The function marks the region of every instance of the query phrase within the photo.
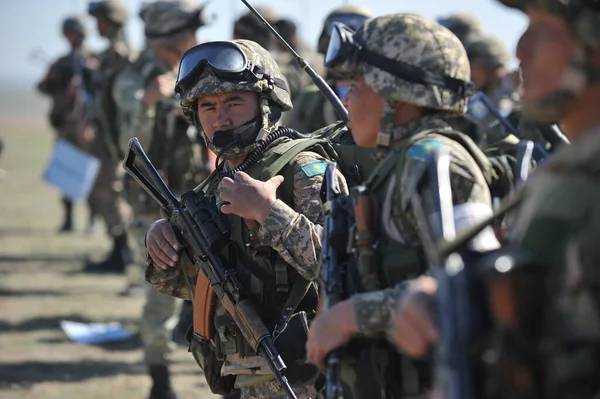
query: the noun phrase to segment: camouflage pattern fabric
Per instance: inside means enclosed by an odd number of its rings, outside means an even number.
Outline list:
[[[397,243],[418,245],[420,241],[416,219],[410,204],[411,197],[416,191],[424,172],[424,164],[432,148],[448,148],[450,155],[450,180],[454,203],[456,229],[459,231],[469,225],[492,214],[490,192],[483,173],[466,149],[456,141],[432,132],[419,139],[408,148],[390,155],[396,158],[396,163],[402,166],[387,181],[385,189],[387,194],[384,203],[380,204],[380,223],[387,237]],[[352,300],[360,333],[369,336],[375,336],[388,331],[396,304],[405,288],[404,282],[396,287],[385,291],[353,295]],[[432,116],[416,119],[402,126],[411,136],[439,125],[441,121]],[[433,214],[432,204],[425,200],[423,205],[427,214]],[[493,233],[487,230],[481,235],[481,239],[489,238],[494,245]],[[421,197],[427,198],[427,189],[421,189]]]
[[[159,0],[143,4],[140,15],[144,23],[144,30],[147,42],[151,45],[168,45],[176,42],[182,37],[191,31],[193,32],[202,26],[206,24],[202,15],[203,8],[202,4],[195,0]]]
[[[309,152],[303,152],[298,156],[294,165],[293,204],[286,204],[279,198],[271,209],[265,221],[258,231],[258,236],[262,245],[275,249],[287,263],[294,267],[305,279],[312,280],[316,278],[319,268],[319,259],[322,246],[321,241],[323,214],[320,192],[324,176],[320,174],[308,177],[303,167],[312,163],[323,161],[323,157],[315,153]],[[184,299],[191,299],[187,285],[180,267],[176,267],[165,270],[156,267],[150,262],[146,268],[146,280],[162,293]],[[345,180],[338,170],[338,183],[343,193],[348,191]]]
[[[43,80],[38,83],[37,88],[39,92],[50,97],[52,102],[51,109],[49,115],[49,121],[56,131],[58,136],[77,146],[77,124],[81,122],[82,115],[77,115],[78,104],[83,103],[82,90],[91,91],[92,68],[97,62],[93,54],[84,49],[79,49],[59,58],[51,64]],[[81,75],[77,72],[76,63],[81,63]]]
[[[196,84],[182,96],[181,107],[189,122],[193,124],[194,118],[197,108],[197,98],[217,93],[225,93],[233,91],[250,91],[258,93],[259,97],[262,119],[262,128],[267,132],[273,131],[276,127],[270,126],[268,118],[271,112],[269,100],[281,106],[284,112],[293,108],[289,91],[276,86],[272,87],[270,80],[264,79],[256,81],[232,81],[224,80],[216,76],[209,67],[205,69],[197,80]],[[261,67],[265,74],[285,82],[286,80],[273,56],[266,50],[254,42],[242,39],[231,41],[239,46],[251,63]],[[235,158],[252,151],[253,145],[242,148],[233,146],[221,155],[223,159]],[[207,140],[208,147],[214,152],[219,154],[220,150]]]
[[[240,388],[241,394],[241,399],[285,399],[287,397],[277,382],[274,380],[264,385],[258,386],[244,387]],[[311,386],[307,387],[295,388],[293,390],[298,399],[309,399],[317,397],[317,392],[315,388]]]
[[[99,66],[95,74],[94,83],[96,91],[96,111],[88,123],[93,124],[96,131],[96,136],[89,152],[101,161],[100,171],[89,198],[90,205],[100,213],[106,222],[109,233],[113,236],[121,235],[125,232],[127,223],[131,217],[131,210],[122,197],[122,180],[125,172],[120,164],[122,153],[118,147],[118,132],[117,107],[112,96],[112,90],[116,76],[129,64],[129,51],[128,46],[118,34],[110,43],[109,47],[99,55]]]
[[[370,50],[394,60],[404,62],[414,67],[421,68],[442,75],[470,82],[470,67],[463,44],[449,30],[421,16],[409,14],[394,14],[375,18],[367,21],[354,35],[354,40]],[[423,107],[445,111],[462,115],[466,110],[468,98],[446,88],[416,84],[397,77],[374,66],[364,63],[345,62],[340,68],[351,72],[358,76],[363,76],[367,84],[386,99],[380,122],[381,132],[395,140],[402,138],[402,133],[395,130],[395,102],[400,101]],[[390,141],[380,137],[379,142]]]

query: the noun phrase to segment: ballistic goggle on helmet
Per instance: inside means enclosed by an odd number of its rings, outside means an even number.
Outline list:
[[[197,118],[197,98],[208,95],[236,91],[249,91],[258,93],[261,112],[260,119],[257,123],[258,128],[270,131],[281,116],[282,112],[292,109],[292,104],[285,80],[278,66],[267,50],[251,40],[241,40],[207,42],[191,48],[183,56],[180,63],[175,92],[181,99],[181,107],[188,120],[202,130]],[[244,146],[248,146],[259,132],[254,130],[251,134],[245,134],[243,141]],[[241,147],[232,152],[239,154],[243,152]]]
[[[353,5],[345,5],[336,9],[328,15],[324,23],[324,25],[318,41],[318,52],[325,54],[327,50],[328,43],[336,23],[341,23],[353,30],[358,30],[366,20],[372,17],[372,13],[365,8]]]
[[[369,39],[378,28],[382,18],[396,18],[396,16],[375,18],[357,32],[340,23],[335,23],[325,60],[325,66],[332,68],[348,77],[357,76],[364,76],[367,82],[375,91],[392,100],[407,102],[419,106],[460,112],[464,112],[466,100],[475,93],[474,84],[468,80],[470,76],[469,62],[459,41],[452,43],[452,33],[444,34],[444,28],[430,21],[429,24],[439,27],[442,34],[438,35],[426,31],[422,37],[415,37],[413,41],[408,36],[399,46],[397,41],[374,41]],[[428,35],[434,45],[420,45],[418,41],[427,41]],[[377,73],[374,68],[385,71],[392,76],[386,77]],[[447,38],[439,44],[435,42],[436,36],[441,36]],[[423,47],[420,54],[413,51],[419,46]],[[451,42],[449,47],[444,48],[444,41]],[[393,53],[394,57],[387,57],[385,53]],[[455,58],[447,57],[449,51]],[[408,16],[408,18],[422,18],[415,16]],[[397,90],[389,86],[398,86]],[[455,77],[448,75],[453,72]],[[431,91],[431,96],[425,93]],[[379,51],[369,49],[368,46]]]

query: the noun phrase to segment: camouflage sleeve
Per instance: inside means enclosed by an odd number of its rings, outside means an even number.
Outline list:
[[[376,337],[386,333],[392,325],[396,307],[403,293],[405,292],[408,282],[402,282],[392,288],[383,290],[363,293],[352,296],[351,300],[358,329],[358,334],[368,337]]]
[[[285,261],[293,267],[305,278],[309,280],[314,280],[318,274],[321,250],[321,240],[323,217],[323,208],[320,195],[326,164],[324,158],[312,152],[303,152],[297,157],[294,169],[294,203],[292,208],[279,199],[275,203],[258,231],[258,235],[262,244],[271,247],[276,250]],[[337,177],[339,186],[343,192],[348,193],[347,184],[342,174],[338,170]]]
[[[150,143],[152,129],[154,122],[154,107],[149,108],[145,107],[142,101],[144,93],[144,85],[142,77],[132,68],[127,68],[117,76],[114,85],[112,94],[119,113],[117,117],[119,122],[120,132],[120,140],[119,144],[122,151],[126,151],[130,137],[137,137],[146,149]]]
[[[400,232],[404,233],[404,241],[418,241],[416,217],[411,206],[411,197],[416,194],[420,194],[424,212],[430,218],[427,222],[435,226],[438,221],[432,195],[431,184],[437,183],[428,181],[428,155],[435,148],[448,148],[450,156],[450,182],[456,231],[461,231],[479,221],[491,215],[493,211],[490,192],[482,171],[469,153],[462,145],[455,141],[439,135],[429,135],[414,143],[406,152],[406,160],[398,176],[396,193],[392,198],[396,205],[393,212]],[[491,227],[478,235],[471,243],[472,247],[482,250],[489,250],[496,249],[499,245]]]
[[[197,271],[185,257],[181,257],[177,265],[164,270],[155,266],[149,255],[146,262],[145,275],[145,280],[150,284],[158,291],[166,295],[187,300],[192,300],[191,290],[195,285],[195,278]],[[186,274],[188,279],[186,283]],[[183,272],[185,268],[186,273]]]

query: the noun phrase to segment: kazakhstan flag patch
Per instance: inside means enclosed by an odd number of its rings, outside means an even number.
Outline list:
[[[423,160],[427,159],[429,155],[433,149],[443,147],[442,143],[438,141],[426,141],[413,146],[409,151],[409,155],[413,158]]]
[[[301,168],[306,175],[308,177],[312,177],[317,175],[321,175],[325,173],[327,165],[326,162],[322,161],[316,161],[318,162],[313,162],[302,166]]]

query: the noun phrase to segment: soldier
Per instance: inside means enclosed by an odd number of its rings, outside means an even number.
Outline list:
[[[362,237],[370,236],[376,244],[376,260],[368,263],[359,248],[355,271],[348,271],[348,286],[364,287],[364,293],[347,292],[349,298],[327,309],[314,320],[310,328],[307,350],[309,360],[324,368],[327,353],[352,341],[343,353],[341,375],[344,385],[344,398],[372,397],[380,392],[387,397],[423,397],[429,385],[430,372],[426,364],[402,357],[383,339],[390,325],[396,300],[411,280],[428,271],[428,266],[421,251],[422,239],[415,221],[417,212],[413,207],[414,199],[429,191],[425,183],[428,155],[433,148],[447,148],[450,154],[450,174],[457,229],[493,213],[488,185],[490,172],[479,167],[475,159],[480,159],[480,151],[466,135],[453,131],[447,121],[465,113],[473,88],[468,60],[464,48],[455,35],[440,25],[417,15],[396,14],[370,19],[350,38],[337,29],[337,40],[332,39],[325,62],[329,66],[352,77],[350,90],[342,100],[349,113],[349,125],[356,144],[365,147],[379,147],[381,160],[377,169],[364,185],[374,205],[364,213],[371,214],[376,221],[369,231],[360,232]],[[488,248],[499,245],[492,232],[486,231],[488,235],[478,245]],[[426,216],[434,213],[431,201],[422,202]],[[371,338],[369,345],[359,338]],[[351,234],[349,246],[356,242]]]
[[[285,78],[290,91],[293,103],[295,103],[295,99],[300,93],[304,86],[310,83],[310,79],[305,72],[299,69],[296,62],[287,51],[285,52],[279,51],[275,45],[275,38],[268,28],[251,12],[246,12],[234,23],[233,38],[251,40],[258,43],[264,48],[271,51]],[[258,7],[257,10],[271,25],[276,25],[277,19],[277,14],[270,7]],[[309,52],[308,56],[309,60],[312,56]],[[300,54],[304,56],[308,54]]]
[[[130,210],[121,196],[123,174],[121,164],[123,153],[119,149],[118,136],[119,130],[116,117],[117,112],[116,105],[112,96],[112,90],[116,76],[129,64],[131,53],[123,30],[128,17],[126,3],[118,0],[107,0],[89,3],[88,13],[96,19],[99,35],[109,41],[109,47],[98,55],[99,65],[94,76],[93,83],[96,94],[96,105],[94,114],[90,115],[79,135],[79,142],[101,161],[101,168],[89,200],[93,207],[105,220],[108,232],[113,240],[113,247],[107,258],[102,262],[88,264],[86,269],[90,271],[106,271],[123,273],[127,265],[132,262],[126,231],[126,225]]]
[[[283,123],[301,132],[313,132],[323,127],[334,123],[340,119],[332,106],[314,83],[308,81],[298,98],[294,100],[295,104],[294,108],[286,117]],[[323,57],[326,53],[334,23],[339,21],[354,30],[359,29],[363,22],[372,16],[367,9],[354,5],[345,5],[333,10],[325,19],[321,33],[318,40],[318,51]],[[329,67],[325,72],[325,80],[341,100],[349,89],[349,82]]]
[[[218,209],[231,227],[231,253],[227,256],[228,266],[234,268],[240,281],[249,293],[266,325],[273,326],[281,319],[283,310],[288,308],[313,314],[316,307],[316,291],[310,281],[316,278],[320,254],[323,211],[320,194],[325,168],[324,157],[308,150],[297,153],[278,170],[275,161],[280,157],[285,157],[294,142],[288,136],[293,134],[289,129],[276,127],[281,114],[293,106],[282,74],[270,53],[256,43],[248,40],[235,40],[230,42],[210,42],[195,47],[182,59],[177,88],[182,95],[182,108],[189,119],[202,133],[209,146],[224,161],[198,190],[203,190],[208,197],[215,200]],[[239,329],[220,303],[213,307],[202,301],[205,294],[203,274],[189,269],[184,276],[182,268],[177,266],[180,246],[167,220],[158,220],[149,228],[146,239],[149,256],[145,278],[163,293],[189,300],[194,289],[194,332],[191,342],[191,350],[203,370],[213,392],[225,395],[238,388],[243,398],[282,398],[283,392],[264,360],[256,354],[243,338]],[[314,397],[317,369],[310,365],[301,366],[304,356],[301,343],[306,339],[305,330],[288,327],[277,340],[286,335],[289,350],[300,349],[298,355],[286,360],[290,382],[299,398]],[[209,326],[214,324],[214,335],[199,322],[207,317]],[[343,175],[336,176],[343,191],[347,190]],[[246,65],[241,72],[236,65]],[[230,64],[234,70],[225,69]]]
[[[202,15],[203,7],[194,1],[173,0],[148,3],[142,9],[140,15],[144,22],[145,36],[149,47],[132,66],[121,73],[115,82],[114,93],[122,123],[120,134],[121,148],[124,153],[130,138],[135,136],[146,146],[150,157],[175,192],[179,194],[190,190],[206,177],[214,166],[214,160],[200,141],[196,130],[189,126],[177,104],[173,93],[179,61],[185,52],[196,44],[196,31],[205,24]],[[168,366],[168,355],[173,347],[172,334],[182,301],[160,293],[148,284],[141,323],[141,334],[144,346],[144,356],[153,382],[150,399],[175,398],[176,394],[171,385]],[[125,191],[134,213],[132,232],[138,242],[139,255],[143,258],[144,237],[150,223],[160,216],[158,207],[134,181],[127,179]]]
[[[547,0],[536,2],[506,0],[501,3],[524,11],[529,18],[529,25],[516,47],[523,74],[522,118],[540,124],[558,122],[571,141],[548,160],[523,187],[523,200],[511,227],[507,246],[490,262],[491,281],[501,281],[504,287],[515,291],[511,298],[505,298],[506,313],[518,316],[498,321],[498,341],[508,344],[494,353],[510,356],[516,364],[508,364],[509,379],[498,384],[506,390],[493,397],[530,397],[534,396],[548,398],[592,398],[599,392],[597,356],[600,339],[600,319],[598,315],[598,232],[600,228],[597,183],[598,162],[600,153],[600,118],[596,105],[600,95],[599,75],[600,35],[596,28],[600,13],[596,2]],[[418,356],[427,353],[439,334],[433,318],[422,306],[436,290],[435,281],[429,280],[407,294],[397,309],[392,337],[400,349]],[[527,380],[519,379],[510,371],[516,369]],[[542,359],[543,364],[527,363],[528,359]]]
[[[49,116],[50,123],[55,130],[57,137],[77,146],[77,130],[84,113],[88,112],[91,104],[91,92],[90,83],[91,69],[95,66],[91,53],[84,48],[84,41],[86,34],[83,21],[77,17],[70,17],[65,19],[62,25],[62,33],[68,41],[71,48],[68,54],[61,57],[51,65],[42,81],[38,83],[37,88],[40,92],[52,98],[52,107]],[[63,196],[64,217],[60,232],[73,231],[73,202],[69,199]]]
[[[446,17],[438,18],[437,22],[448,29],[456,35],[463,44],[465,46],[472,40],[476,39],[483,34],[483,31],[481,23],[476,17],[468,13],[456,13]]]

